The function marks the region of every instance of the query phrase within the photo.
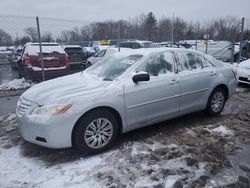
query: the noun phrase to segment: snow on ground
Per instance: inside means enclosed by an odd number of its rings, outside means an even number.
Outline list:
[[[89,178],[89,174],[94,172],[96,167],[104,161],[98,156],[91,157],[83,160],[79,159],[71,163],[67,163],[60,165],[52,167],[46,167],[40,160],[32,159],[22,156],[19,146],[8,149],[1,149],[0,161],[1,161],[0,183],[2,187],[13,187],[17,186],[34,187],[32,186],[39,187],[89,187],[93,186],[95,187],[99,187],[93,180]]]
[[[22,79],[15,79],[11,81],[7,80],[5,80],[1,83],[0,88],[0,90],[10,90],[23,89],[28,88],[32,86],[32,83],[27,82],[24,78],[20,78]]]
[[[212,128],[212,132],[215,132],[224,136],[229,135],[231,135],[232,137],[233,133],[230,129],[227,129],[229,128],[222,126],[218,126],[220,127],[217,127],[213,129]]]

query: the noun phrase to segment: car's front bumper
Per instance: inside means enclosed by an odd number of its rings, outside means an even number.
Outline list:
[[[19,116],[17,112],[17,123],[19,127],[20,132],[22,136],[26,141],[39,145],[50,148],[58,148],[56,149],[70,147],[72,146],[71,137],[72,131],[74,126],[75,120],[64,114],[58,115],[44,116],[46,115],[27,115],[27,114],[20,116]]]
[[[250,69],[238,67],[237,70],[237,76],[238,82],[248,84],[250,84]]]

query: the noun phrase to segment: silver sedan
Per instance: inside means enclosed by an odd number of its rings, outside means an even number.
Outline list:
[[[17,121],[21,134],[25,140],[45,147],[54,148],[65,148],[74,146],[80,150],[89,153],[101,152],[111,146],[118,134],[149,125],[196,111],[204,110],[210,115],[218,115],[222,110],[226,101],[235,92],[237,81],[234,70],[229,66],[211,57],[200,52],[182,49],[160,48],[158,49],[143,49],[115,53],[115,54],[97,63],[83,72],[55,79],[38,84],[26,91],[20,98],[16,109]]]

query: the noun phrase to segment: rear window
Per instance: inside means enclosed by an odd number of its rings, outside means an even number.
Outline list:
[[[80,48],[66,48],[64,49],[67,54],[82,54],[83,50]]]
[[[52,54],[65,54],[65,52],[63,48],[59,45],[53,44],[50,45],[46,44],[42,44],[42,50],[43,54],[47,55]],[[38,55],[40,52],[39,45],[37,44],[33,44],[29,46],[27,50],[28,55]]]

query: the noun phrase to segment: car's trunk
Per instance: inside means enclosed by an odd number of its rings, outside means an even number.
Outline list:
[[[61,67],[66,66],[65,58],[65,54],[43,54],[43,60],[44,68]],[[31,64],[33,67],[37,67],[41,68],[42,66],[41,61],[39,56],[36,56],[32,55],[31,57],[30,55]]]

